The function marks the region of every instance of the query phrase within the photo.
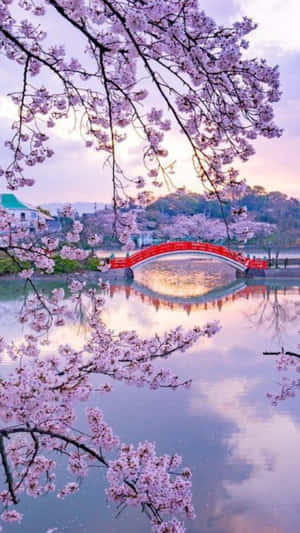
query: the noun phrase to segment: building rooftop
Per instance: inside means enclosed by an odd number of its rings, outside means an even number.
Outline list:
[[[14,194],[6,193],[2,194],[0,194],[0,204],[2,208],[7,209],[15,209],[26,210],[37,211],[37,209],[33,207],[18,200]]]

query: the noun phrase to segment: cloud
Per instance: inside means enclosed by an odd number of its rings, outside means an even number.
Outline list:
[[[225,0],[201,0],[201,7],[220,24],[231,24],[245,16],[252,18],[258,24],[258,28],[254,32],[250,34],[251,50],[256,49],[261,56],[262,52],[273,55],[282,55],[287,52],[295,52],[300,50],[300,35],[299,31],[300,3],[296,0]]]
[[[258,410],[254,403],[247,400],[247,396],[260,384],[258,378],[229,378],[215,383],[194,383],[190,409],[193,414],[200,413],[209,409],[233,424],[233,430],[223,438],[229,450],[228,461],[233,464],[241,464],[250,466],[249,474],[237,480],[223,480],[226,497],[218,502],[215,512],[220,517],[230,517],[231,533],[237,531],[252,531],[246,528],[237,529],[237,524],[243,525],[244,521],[250,524],[263,519],[264,526],[257,530],[277,532],[297,529],[296,525],[297,515],[296,509],[300,504],[299,484],[295,469],[300,460],[300,427],[296,420],[289,414],[271,409],[266,409],[264,413]]]
[[[254,19],[259,25],[258,29],[252,34],[251,40],[256,48],[272,49],[280,55],[286,52],[292,52],[300,50],[300,35],[299,30],[300,8],[299,0],[238,0],[237,4],[238,8],[237,15],[246,15]]]
[[[10,120],[12,121],[17,119],[17,109],[10,97],[2,95],[0,95],[0,119]],[[7,127],[7,123],[6,121],[6,125]]]

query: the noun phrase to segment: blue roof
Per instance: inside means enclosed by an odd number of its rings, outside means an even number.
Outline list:
[[[36,209],[25,204],[18,200],[14,194],[5,193],[0,195],[1,201],[1,206],[6,209],[11,209],[30,210],[36,210]]]

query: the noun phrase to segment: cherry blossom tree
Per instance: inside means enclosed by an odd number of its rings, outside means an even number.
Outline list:
[[[239,218],[233,221],[229,226],[229,234],[231,238],[240,243],[244,244],[248,241],[253,238],[260,238],[261,235],[271,235],[276,229],[276,225],[257,221],[248,219],[247,217],[243,218]]]
[[[226,237],[226,228],[222,220],[218,219],[209,218],[202,214],[198,214],[191,216],[179,215],[173,218],[170,224],[165,224],[161,226],[160,231],[162,237],[172,240],[177,239],[204,240],[206,241],[217,240],[224,240]]]
[[[103,241],[107,241],[111,245],[113,237],[114,214],[112,209],[105,209],[107,210],[96,211],[95,213],[82,215],[81,220],[83,225],[83,229],[81,233],[81,242],[86,243],[91,239],[94,234],[99,234],[103,237]],[[100,242],[96,245],[101,246],[102,242]]]
[[[51,130],[63,119],[79,114],[82,135],[87,146],[107,155],[112,168],[115,204],[119,201],[118,186],[122,189],[125,169],[121,168],[118,158],[118,146],[126,137],[126,131],[133,126],[142,138],[144,145],[142,156],[146,169],[145,175],[133,178],[137,187],[142,189],[149,178],[154,185],[160,185],[163,177],[168,180],[170,165],[167,161],[166,134],[173,126],[183,134],[191,149],[196,174],[202,181],[207,190],[220,197],[222,190],[239,183],[237,172],[229,167],[236,156],[245,162],[253,153],[252,140],[261,135],[269,138],[279,136],[281,132],[274,124],[272,104],[280,98],[278,68],[268,66],[265,60],[244,58],[242,53],[248,46],[247,35],[257,26],[246,18],[230,27],[220,27],[200,9],[196,0],[181,0],[160,2],[140,0],[136,2],[115,0],[33,1],[1,0],[1,54],[19,66],[22,74],[22,89],[10,93],[19,110],[18,118],[13,125],[13,137],[5,143],[14,155],[8,167],[2,170],[10,188],[32,184],[32,178],[27,175],[27,169],[44,162],[54,154],[50,144]],[[58,43],[53,39],[48,19],[66,27],[65,42]],[[73,33],[80,38],[77,57],[73,57]],[[153,90],[155,99],[159,98],[161,108],[152,107]],[[49,75],[49,84],[45,87],[45,74]]]
[[[1,339],[1,356],[16,362],[16,367],[9,376],[0,380],[0,413],[2,424],[0,430],[0,453],[7,489],[0,492],[0,500],[4,507],[1,518],[10,522],[21,521],[22,516],[12,505],[17,504],[24,489],[29,496],[35,497],[55,491],[60,499],[79,490],[78,478],[85,478],[90,468],[98,464],[106,468],[108,485],[107,496],[121,506],[138,505],[152,518],[153,531],[162,531],[165,527],[178,532],[183,528],[175,518],[169,525],[163,521],[163,517],[179,513],[189,518],[195,516],[191,500],[191,472],[186,468],[179,469],[182,457],[175,455],[158,456],[153,443],[141,443],[136,449],[133,445],[122,443],[106,422],[98,405],[91,407],[90,402],[97,403],[97,396],[112,392],[112,379],[155,389],[162,387],[176,388],[190,385],[190,381],[182,381],[168,370],[157,366],[154,360],[166,358],[176,350],[184,351],[202,336],[209,336],[217,332],[218,326],[215,322],[185,333],[179,328],[166,334],[161,338],[156,335],[148,340],[140,339],[134,331],[123,332],[118,335],[106,328],[101,317],[104,301],[103,295],[95,290],[89,289],[90,303],[87,318],[91,333],[79,351],[66,344],[44,357],[41,339],[34,333],[27,334],[21,343],[8,343]],[[54,289],[48,301],[39,294],[30,296],[23,318],[24,322],[31,321],[31,328],[39,333],[48,329],[46,310],[50,309],[57,325],[61,325],[65,318],[64,290]],[[74,475],[74,480],[58,490],[56,486],[55,461],[46,456],[53,451],[66,456],[69,472]],[[76,418],[74,406],[76,400],[89,401],[86,416],[89,432],[73,429]],[[73,301],[78,305],[84,286],[82,282],[73,280],[70,286]],[[91,375],[103,376],[103,381],[95,387],[90,380]],[[106,454],[119,450],[118,458],[109,460]],[[100,281],[101,289],[105,289],[105,285]]]
[[[242,55],[248,45],[247,36],[256,26],[247,17],[229,27],[219,26],[199,8],[197,0],[63,0],[0,0],[0,48],[3,65],[13,64],[19,83],[10,78],[9,96],[15,105],[16,117],[9,126],[5,147],[11,156],[8,165],[1,164],[0,174],[10,190],[33,185],[33,168],[53,158],[55,133],[65,121],[74,119],[87,149],[96,150],[111,170],[116,231],[125,247],[136,224],[134,213],[117,211],[125,206],[129,192],[136,185],[139,203],[144,206],[152,195],[147,189],[173,180],[173,154],[169,152],[168,134],[171,130],[181,136],[189,149],[195,172],[207,193],[220,201],[238,192],[244,186],[232,164],[235,157],[245,162],[254,151],[251,142],[259,135],[269,138],[279,136],[281,132],[274,123],[272,106],[280,97],[278,68],[267,65],[266,61]],[[122,506],[138,506],[149,516],[155,533],[179,533],[184,531],[182,517],[193,518],[190,470],[181,466],[181,456],[158,455],[154,444],[145,442],[137,446],[120,442],[104,418],[96,395],[110,393],[113,379],[150,388],[189,386],[190,381],[182,381],[165,368],[158,368],[157,363],[177,350],[185,351],[201,337],[215,334],[219,327],[215,322],[185,332],[178,328],[160,337],[156,335],[144,341],[132,330],[116,334],[105,327],[102,317],[106,284],[99,279],[99,290],[88,288],[82,279],[74,279],[70,284],[71,300],[67,300],[62,289],[54,289],[49,297],[37,289],[33,272],[52,273],[54,266],[53,254],[83,262],[90,252],[80,249],[81,222],[74,219],[64,241],[45,235],[37,242],[22,225],[16,228],[10,213],[0,210],[1,251],[15,262],[25,283],[31,290],[20,312],[20,319],[27,328],[22,342],[0,341],[1,355],[11,361],[12,369],[8,376],[0,378],[0,453],[5,490],[0,491],[1,521],[20,522],[22,518],[16,507],[24,491],[34,497],[55,491],[60,499],[79,490],[78,478],[84,478],[93,464],[101,465],[106,470],[108,498]],[[80,305],[86,305],[89,336],[79,349],[66,344],[44,350],[45,335],[55,327],[62,327]],[[141,140],[141,162],[145,165],[143,175],[129,176],[121,164],[120,148],[134,130]],[[75,479],[63,487],[56,487],[54,452],[64,456]],[[87,433],[76,428],[75,401],[89,402],[86,411]],[[65,206],[62,215],[72,219],[72,207]],[[103,378],[95,388],[92,378],[95,374]],[[62,28],[62,40],[58,42],[55,27]],[[92,247],[102,237],[92,234]]]
[[[240,243],[245,242],[254,237],[263,234],[270,234],[275,229],[275,225],[249,220],[247,216],[244,218],[240,216],[236,219],[234,218],[225,225],[221,219],[207,217],[202,213],[191,216],[181,215],[173,217],[169,224],[163,224],[160,228],[160,232],[162,237],[172,240],[177,239],[184,239],[208,241],[224,241],[228,238],[236,241]]]

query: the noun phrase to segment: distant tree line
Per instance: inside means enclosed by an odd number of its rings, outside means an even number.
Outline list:
[[[267,192],[262,186],[255,186],[253,187],[248,187],[245,193],[241,199],[241,204],[247,208],[249,220],[257,222],[263,222],[276,225],[276,230],[266,236],[255,237],[252,242],[264,246],[271,246],[273,249],[300,245],[300,202],[295,198],[291,198],[284,194],[278,191]],[[151,230],[155,231],[159,230],[160,226],[172,223],[172,218],[179,215],[193,216],[201,213],[212,218],[221,219],[222,215],[218,201],[214,200],[209,200],[203,195],[195,193],[174,193],[158,199],[146,208],[145,212],[138,217],[139,226],[144,230]],[[223,210],[226,218],[230,219],[232,204],[229,202],[223,205]]]
[[[252,244],[263,248],[269,256],[274,255],[279,255],[281,248],[300,245],[300,201],[278,191],[267,192],[262,186],[247,187],[245,193],[239,202],[247,208],[249,229],[252,229],[253,237],[249,232],[248,244]],[[206,220],[212,219],[214,227],[219,226],[220,239],[226,241],[226,233],[219,202],[215,200],[209,200],[202,194],[180,191],[165,196],[151,202],[145,209],[141,209],[132,201],[129,207],[136,212],[137,231],[144,232],[151,232],[156,240],[174,237],[174,233],[178,227],[178,219],[182,218],[185,222],[185,227],[190,217],[190,223],[194,226],[200,215]],[[121,247],[113,228],[113,212],[111,208],[106,208],[90,214],[85,214],[80,217],[83,227],[81,235],[81,244],[85,246],[91,233],[99,233],[103,236],[102,247],[107,248]],[[230,202],[223,204],[223,212],[230,225],[232,221],[231,211],[232,206]],[[205,240],[205,224],[197,237]],[[268,225],[272,225],[272,231],[269,231]],[[207,240],[212,239],[211,235],[207,235]],[[178,238],[183,237],[179,231]],[[166,231],[169,227],[174,231]],[[256,227],[252,226],[256,223]]]

